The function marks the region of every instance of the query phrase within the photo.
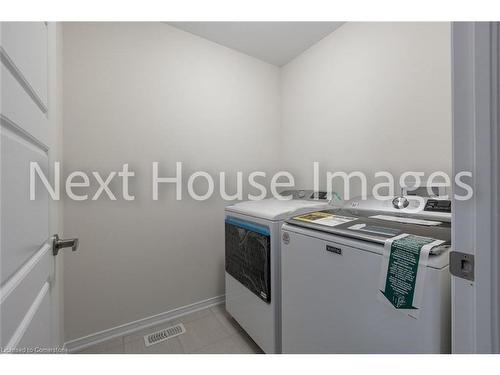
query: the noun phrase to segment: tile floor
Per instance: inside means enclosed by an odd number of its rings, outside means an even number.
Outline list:
[[[123,336],[87,348],[78,353],[85,354],[181,354],[185,353],[202,354],[252,354],[263,353],[260,349],[232,318],[227,314],[223,304],[214,307],[198,311],[171,321],[130,334]],[[179,336],[148,347],[145,346],[143,336],[150,333],[178,323],[183,323],[187,332]]]

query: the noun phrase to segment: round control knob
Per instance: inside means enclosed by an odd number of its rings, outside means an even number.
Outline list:
[[[409,204],[409,202],[407,198],[403,196],[399,196],[399,197],[394,198],[392,202],[393,206],[397,209],[401,209],[406,208]]]

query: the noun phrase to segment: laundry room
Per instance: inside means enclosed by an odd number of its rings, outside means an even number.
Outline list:
[[[286,189],[313,189],[314,162],[318,162],[320,191],[326,189],[326,171],[363,171],[372,183],[374,172],[389,171],[397,177],[407,170],[428,173],[439,171],[451,172],[451,58],[450,23],[311,23],[285,24],[191,23],[113,24],[63,24],[64,168],[68,170],[99,171],[104,176],[128,162],[137,175],[128,189],[136,195],[135,201],[101,199],[85,202],[66,199],[64,206],[64,236],[80,238],[80,251],[65,256],[64,292],[67,341],[191,304],[227,294],[224,273],[224,206],[235,203],[221,199],[219,171],[225,172],[226,192],[236,194],[238,171],[246,176],[256,170],[267,174],[254,180],[263,183],[280,170],[287,171],[296,179],[278,178]],[[199,203],[188,194],[187,179],[196,171],[207,171],[216,183],[214,195]],[[296,55],[273,56],[272,42],[283,44],[285,34],[296,33],[294,40],[317,40]],[[177,200],[174,183],[160,183],[157,201],[151,199],[151,163],[157,161],[159,178],[184,177],[183,200]],[[206,194],[210,186],[202,176],[192,186],[197,195]],[[251,187],[245,177],[242,191],[257,195],[259,191]],[[257,57],[238,51],[238,41],[242,48],[255,48]],[[358,178],[352,178],[351,195],[359,195]],[[343,186],[334,179],[333,188],[344,198]],[[267,46],[252,45],[250,39],[270,41]],[[239,305],[250,315],[256,314],[243,302]],[[269,326],[259,323],[259,330],[268,331]],[[177,162],[183,162],[181,173],[177,173]],[[100,306],[91,311],[85,306]]]
[[[467,313],[466,304],[475,304],[474,270],[486,269],[487,256],[474,265],[475,240],[488,238],[490,226],[481,226],[484,195],[472,193],[479,185],[474,176],[481,160],[494,163],[491,149],[478,147],[491,133],[469,126],[479,95],[493,95],[476,76],[492,69],[473,69],[483,49],[474,56],[471,36],[491,38],[487,24],[443,22],[174,22],[2,22],[2,279],[2,348],[10,352],[30,352],[32,347],[47,347],[48,352],[82,354],[435,354],[482,352],[463,326],[492,309]]]

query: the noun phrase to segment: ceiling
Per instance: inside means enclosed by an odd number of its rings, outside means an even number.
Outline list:
[[[201,37],[249,55],[278,66],[283,66],[314,44],[341,26],[344,22],[168,22],[168,24]]]

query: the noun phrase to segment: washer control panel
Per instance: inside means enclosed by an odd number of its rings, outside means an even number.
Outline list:
[[[451,202],[450,200],[446,200],[428,199],[424,208],[424,211],[432,212],[436,212],[451,213]]]

